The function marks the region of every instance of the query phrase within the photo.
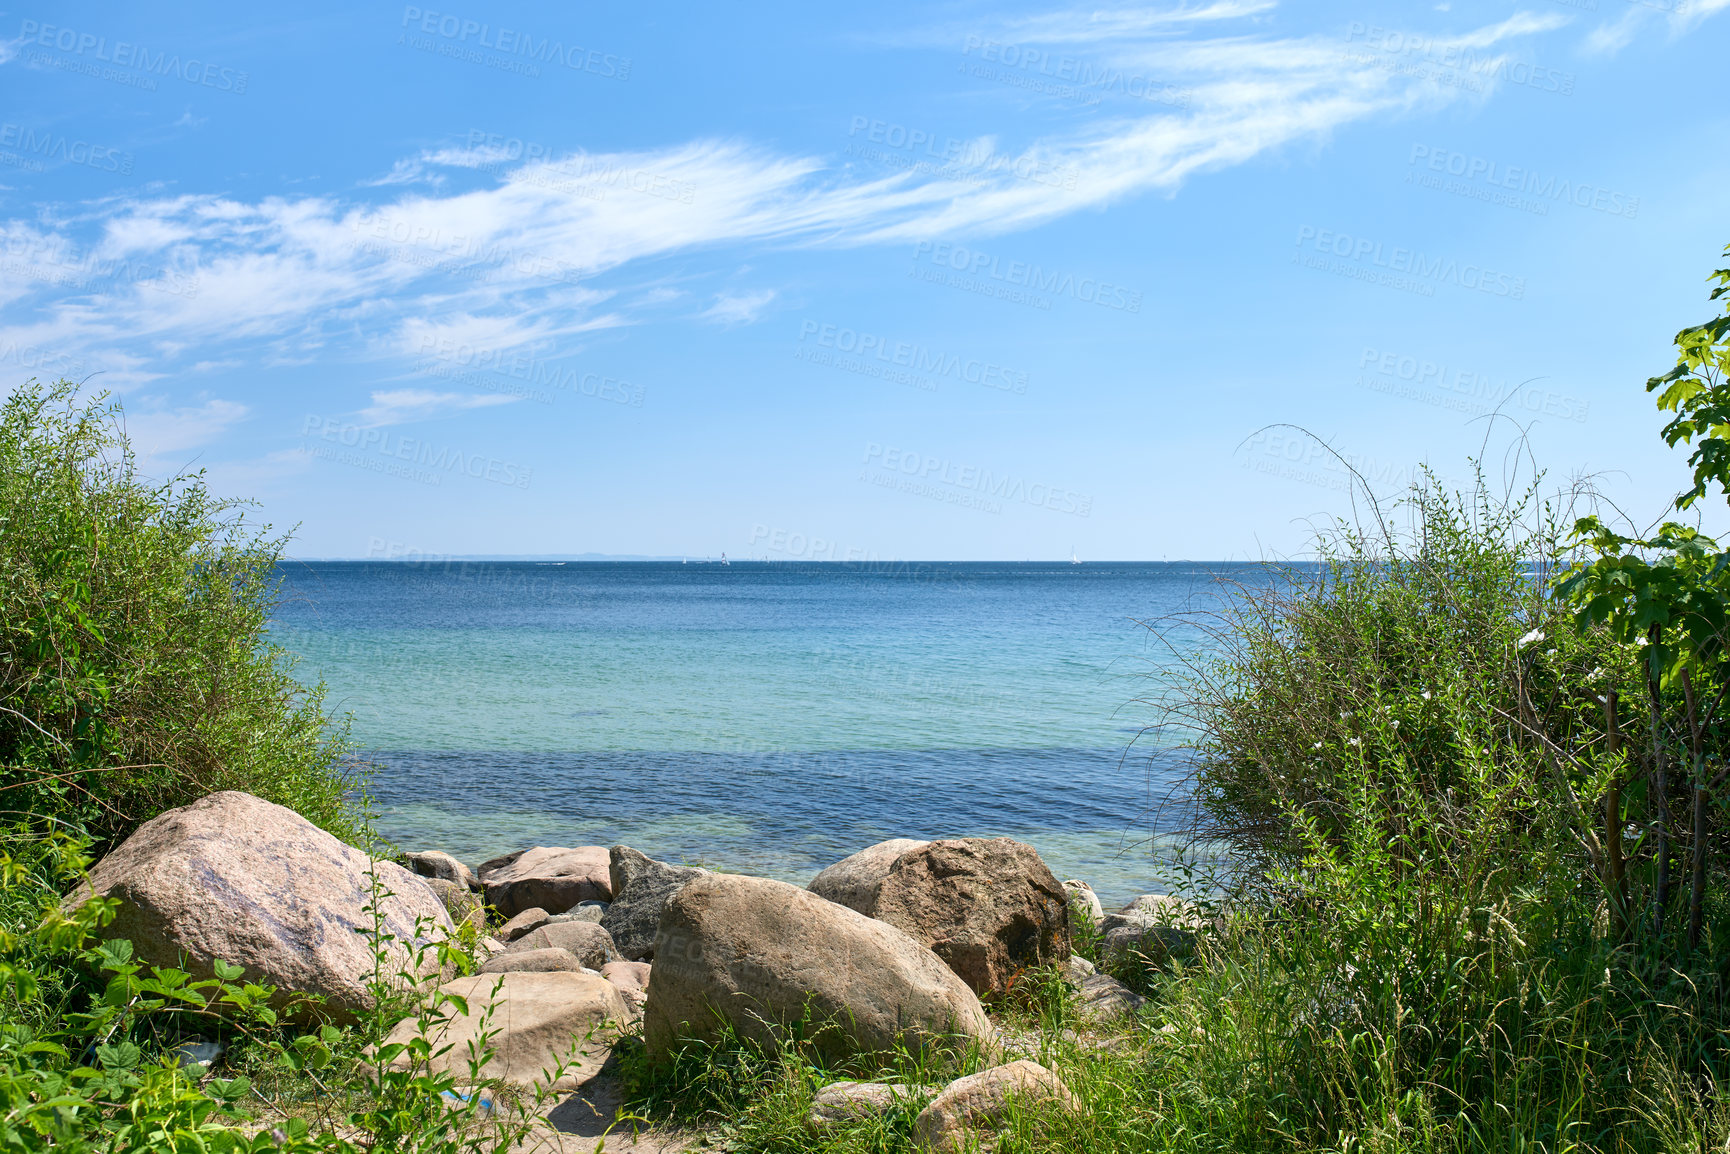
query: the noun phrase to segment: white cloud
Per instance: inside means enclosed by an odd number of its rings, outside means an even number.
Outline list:
[[[371,405],[359,411],[360,424],[367,427],[377,427],[423,420],[456,412],[513,403],[517,397],[500,394],[482,394],[444,393],[421,389],[407,388],[371,392]]]
[[[1067,9],[1005,22],[983,33],[1042,46],[1087,45],[1102,64],[1151,76],[1190,95],[1184,106],[1125,100],[1106,106],[1084,126],[1010,148],[982,139],[989,156],[962,179],[907,170],[865,177],[828,158],[782,154],[736,141],[702,140],[653,149],[512,160],[510,148],[430,149],[393,167],[388,201],[362,204],[329,196],[272,197],[253,202],[217,195],[119,198],[0,224],[8,252],[46,252],[39,275],[7,278],[0,295],[30,322],[0,327],[0,346],[21,338],[124,368],[123,388],[148,379],[179,348],[211,361],[240,352],[255,363],[300,364],[361,336],[362,356],[414,358],[428,339],[542,345],[594,328],[618,326],[671,298],[654,280],[637,292],[598,286],[595,279],[637,262],[723,244],[866,245],[1014,231],[1151,192],[1172,193],[1199,173],[1235,165],[1297,142],[1321,140],[1348,124],[1487,98],[1399,67],[1403,60],[1344,36],[1278,36],[1262,31],[1267,0],[1220,0],[1161,8]],[[1487,69],[1523,39],[1560,27],[1568,16],[1522,12],[1479,29],[1428,38],[1437,53],[1464,47]],[[722,292],[702,317],[730,323],[751,320],[773,297]],[[387,400],[380,416],[412,411]],[[1028,179],[1039,172],[1062,172],[1064,180]],[[1004,86],[1004,99],[1025,99],[1022,90]],[[1695,0],[1715,12],[1730,0]]]
[[[728,326],[754,322],[776,295],[775,290],[762,290],[737,294],[729,291],[720,292],[712,306],[701,314],[702,318]]]
[[[242,403],[212,398],[200,405],[167,409],[140,407],[124,411],[122,419],[126,433],[135,452],[142,458],[158,458],[210,444],[247,416],[250,410]]]

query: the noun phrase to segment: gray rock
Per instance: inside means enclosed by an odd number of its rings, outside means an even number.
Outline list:
[[[663,911],[670,900],[690,881],[708,874],[705,870],[659,862],[627,846],[619,845],[610,850],[610,879],[613,896],[599,924],[611,934],[619,952],[625,959],[634,961],[649,960],[653,957],[655,938]]]
[[[1117,913],[1108,914],[1101,923],[1100,953],[1114,966],[1143,962],[1160,965],[1173,956],[1184,956],[1193,951],[1196,933],[1204,924],[1203,916],[1194,904],[1175,897],[1149,894],[1136,898]]]
[[[1087,881],[1067,880],[1062,883],[1066,892],[1071,916],[1078,921],[1084,917],[1091,926],[1098,928],[1104,920],[1105,913],[1101,902]]]
[[[610,903],[597,901],[586,901],[581,903],[574,909],[564,914],[556,915],[553,920],[577,920],[600,924]]]
[[[1064,977],[1067,983],[1073,987],[1079,989],[1086,978],[1096,973],[1096,966],[1090,961],[1077,955],[1073,955],[1064,963]]]
[[[603,847],[536,847],[484,863],[478,872],[488,903],[507,917],[536,906],[556,915],[569,910],[586,900],[608,900],[611,896],[608,853]]]
[[[567,950],[555,947],[523,949],[508,949],[489,958],[479,969],[479,973],[490,974],[510,972],[584,972],[589,970],[576,955]]]
[[[612,939],[605,929],[594,923],[574,920],[566,922],[549,922],[518,938],[508,946],[507,952],[553,948],[563,949],[570,952],[588,969],[598,970],[608,962],[619,960],[619,956]]]
[[[806,1118],[806,1128],[815,1132],[884,1115],[897,1108],[911,1109],[919,1106],[933,1095],[935,1088],[926,1086],[872,1082],[842,1081],[822,1087],[814,1096]]]
[[[820,1052],[838,1060],[855,1054],[892,1052],[901,1044],[920,1052],[969,1040],[989,1042],[993,1031],[973,991],[936,956],[905,932],[780,881],[709,873],[687,883],[667,905],[654,945],[655,960],[644,1013],[644,1041],[653,1056],[668,1053],[682,1036],[713,1041],[725,1023],[747,1040],[772,1043],[783,1039],[788,1025],[805,1018],[816,1027],[811,1039]]]
[[[1145,999],[1109,975],[1094,973],[1081,980],[1078,993],[1078,1009],[1082,1016],[1097,1019],[1106,1019],[1132,1015],[1145,1003]]]
[[[435,878],[454,883],[466,889],[478,889],[478,881],[469,867],[448,853],[435,851],[406,852],[402,856],[403,865],[421,877]]]

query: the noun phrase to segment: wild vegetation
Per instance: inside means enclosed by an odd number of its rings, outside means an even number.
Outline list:
[[[1178,688],[1156,699],[1194,752],[1194,835],[1226,864],[1206,928],[1186,957],[1120,962],[1119,974],[1151,996],[1133,1022],[1089,1023],[1056,973],[1028,973],[1000,1012],[1008,1039],[1059,1073],[1082,1103],[1074,1113],[1029,1109],[1012,1117],[998,1151],[1692,1151],[1724,1148],[1730,874],[1725,852],[1730,554],[1679,518],[1730,493],[1730,310],[1677,335],[1678,365],[1647,384],[1669,419],[1665,439],[1688,448],[1695,483],[1653,530],[1609,522],[1580,487],[1547,500],[1535,475],[1517,491],[1453,493],[1434,481],[1318,538],[1319,561],[1225,593],[1209,654],[1177,662]],[[10,824],[0,908],[0,1150],[487,1149],[522,1138],[523,1113],[450,1098],[451,1079],[392,1069],[374,1044],[405,1007],[384,981],[372,1021],[308,1032],[286,1028],[238,972],[205,982],[136,966],[124,946],[96,943],[104,906],[63,913],[59,900],[91,855],[155,812],[213,788],[242,788],[291,806],[344,837],[365,838],[340,735],[264,641],[278,542],[249,533],[194,480],[161,487],[139,482],[107,417],[63,388],[18,392],[0,416],[1,783]],[[986,1055],[830,1064],[796,1034],[781,1048],[706,1042],[657,1065],[627,1038],[622,1061],[636,1113],[700,1124],[740,1151],[892,1151],[911,1147],[911,1108],[812,1135],[803,1122],[814,1091],[834,1078],[880,1076],[930,1084],[987,1062]],[[210,1002],[224,1002],[228,1057],[207,1077],[180,1067],[171,1047],[212,1025]],[[1712,299],[1730,306],[1730,270],[1718,271]]]

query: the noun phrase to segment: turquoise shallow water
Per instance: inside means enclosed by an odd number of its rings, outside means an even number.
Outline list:
[[[1256,579],[1255,567],[1188,564],[799,564],[315,562],[284,565],[288,597],[272,628],[276,639],[303,657],[302,673],[327,680],[333,706],[353,713],[355,735],[380,768],[375,785],[383,833],[407,847],[440,847],[472,861],[531,844],[632,844],[653,855],[803,881],[837,858],[889,836],[1013,836],[1036,845],[1060,876],[1088,878],[1109,902],[1164,887],[1157,860],[1160,806],[1185,772],[1181,757],[1138,733],[1152,715],[1135,701],[1151,692],[1166,644],[1194,653],[1202,642],[1195,630],[1166,626],[1158,637],[1142,623],[1211,605],[1219,575]]]

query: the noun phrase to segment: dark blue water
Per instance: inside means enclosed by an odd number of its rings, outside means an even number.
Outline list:
[[[1161,811],[1187,769],[1171,740],[1143,734],[1174,654],[1198,654],[1204,635],[1182,617],[1214,606],[1220,580],[1266,580],[1260,567],[1179,563],[708,564],[316,562],[285,565],[289,596],[273,628],[277,640],[304,657],[303,675],[327,680],[333,707],[353,713],[355,736],[379,768],[374,787],[384,833],[408,848],[442,848],[472,861],[532,844],[632,844],[653,855],[802,881],[838,858],[886,837],[1013,836],[1036,845],[1060,876],[1088,878],[1109,901],[1160,887]]]

